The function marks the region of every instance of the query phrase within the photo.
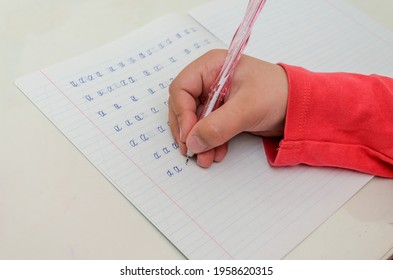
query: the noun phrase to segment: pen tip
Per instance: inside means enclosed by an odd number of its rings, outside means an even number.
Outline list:
[[[190,157],[191,159],[194,155],[191,151],[187,149],[186,156],[186,165],[188,164]]]

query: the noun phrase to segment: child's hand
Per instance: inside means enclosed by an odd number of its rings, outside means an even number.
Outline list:
[[[207,53],[194,61],[184,69],[172,83],[169,89],[170,94],[169,103],[169,119],[172,133],[185,156],[187,148],[196,155],[198,164],[203,167],[209,167],[213,161],[220,162],[225,156],[228,149],[228,141],[236,135],[244,131],[263,136],[279,136],[283,134],[288,94],[288,85],[286,73],[281,66],[265,62],[255,58],[244,55],[238,62],[225,103],[202,120],[198,121],[197,112],[202,107],[202,102],[209,92],[210,86],[214,81],[218,74],[226,56],[226,50],[215,50]]]

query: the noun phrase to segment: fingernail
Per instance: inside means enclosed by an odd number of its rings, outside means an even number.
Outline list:
[[[198,154],[199,153],[207,150],[208,148],[201,140],[200,138],[194,135],[195,136],[191,136],[188,141],[187,144],[188,149],[194,154]]]
[[[181,128],[179,129],[180,141],[183,142],[184,142],[183,136],[183,132]]]

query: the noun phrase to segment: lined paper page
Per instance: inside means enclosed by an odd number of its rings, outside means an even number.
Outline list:
[[[76,58],[31,74],[16,81],[17,85],[32,101],[112,183],[117,188],[176,246],[190,259],[280,259],[305,238],[369,180],[371,176],[343,170],[326,168],[314,168],[302,166],[287,168],[271,168],[267,163],[260,138],[245,134],[238,137],[231,142],[229,156],[222,162],[204,170],[191,161],[187,166],[170,134],[167,119],[168,84],[185,65],[209,49],[226,46],[190,18],[181,16],[168,16],[108,45]],[[207,8],[201,11],[207,13]]]

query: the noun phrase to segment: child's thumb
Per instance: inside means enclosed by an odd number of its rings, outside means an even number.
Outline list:
[[[242,131],[242,127],[241,118],[236,109],[232,108],[229,101],[216,110],[211,113],[206,117],[197,122],[190,132],[186,141],[187,149],[193,154],[197,154],[217,147],[229,141],[233,137]]]

